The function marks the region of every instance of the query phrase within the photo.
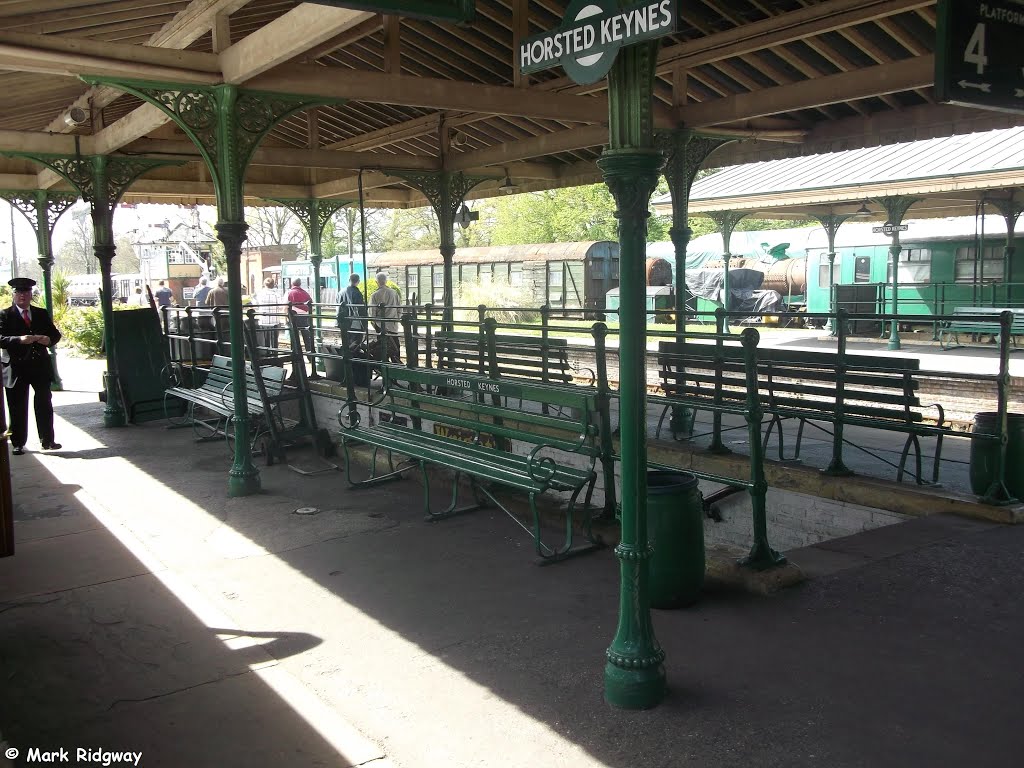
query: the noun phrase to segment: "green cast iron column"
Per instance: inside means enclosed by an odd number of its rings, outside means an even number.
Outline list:
[[[454,294],[453,275],[453,259],[456,248],[454,238],[455,218],[465,199],[465,195],[476,185],[493,177],[466,176],[463,172],[437,171],[412,171],[405,169],[386,169],[387,173],[402,178],[423,193],[429,202],[438,219],[440,240],[439,250],[442,256],[444,275],[443,302],[443,322],[450,323],[453,319]],[[421,303],[428,303],[421,296]]]
[[[159,108],[192,140],[204,158],[216,190],[218,212],[217,233],[224,246],[227,264],[229,333],[232,356],[233,395],[235,436],[233,465],[229,471],[228,494],[235,497],[253,494],[260,490],[259,472],[252,461],[248,417],[240,271],[240,254],[246,231],[243,187],[245,172],[258,145],[274,126],[291,115],[315,105],[338,102],[320,97],[284,95],[245,90],[231,84],[204,86],[110,78],[87,77],[83,79],[93,85],[106,84],[130,93]]]
[[[621,541],[614,551],[620,562],[620,599],[617,632],[605,655],[604,696],[611,705],[629,709],[645,709],[659,704],[666,691],[664,653],[657,641],[651,619],[648,564],[652,555],[648,534],[647,506],[646,365],[646,301],[645,290],[646,222],[650,197],[656,186],[663,157],[653,146],[651,104],[657,46],[646,42],[621,50],[609,74],[610,146],[597,162],[616,202],[620,249],[620,449],[622,468]]]
[[[828,214],[811,214],[813,218],[817,220],[826,232],[828,243],[828,251],[827,255],[829,266],[829,311],[833,316],[829,320],[828,324],[830,335],[836,335],[836,321],[834,317],[836,310],[834,298],[834,264],[836,256],[835,247],[835,240],[838,229],[851,215],[835,214],[830,210]],[[811,270],[807,269],[807,279],[809,283]],[[809,288],[808,284],[805,288],[805,295]]]
[[[676,129],[657,133],[655,137],[656,145],[666,157],[663,173],[670,191],[673,213],[673,222],[669,232],[674,248],[675,276],[675,325],[676,339],[681,342],[685,337],[685,326],[689,295],[686,283],[686,253],[693,232],[688,223],[688,202],[693,183],[700,167],[711,153],[731,140],[699,135],[687,129]],[[670,427],[673,435],[683,433],[691,422],[692,409],[684,406],[673,406]],[[682,374],[684,370],[681,362],[677,370]]]
[[[723,306],[727,313],[730,309],[730,272],[729,267],[731,256],[731,238],[736,226],[747,213],[736,211],[727,210],[723,211],[710,212],[708,215],[718,226],[722,235],[724,248],[723,257],[724,266],[723,281]],[[725,333],[729,333],[730,319],[726,314],[723,329]]]
[[[893,319],[891,323],[890,336],[887,346],[888,350],[898,350],[902,348],[898,333],[899,324],[898,319],[898,258],[901,250],[899,229],[895,229],[892,233],[892,243],[889,250],[892,261],[892,283],[891,312]],[[886,223],[896,227],[900,225],[909,207],[919,199],[903,196],[887,196],[875,200],[887,213]]]
[[[313,301],[317,306],[312,318],[312,331],[317,342],[321,341],[321,299],[320,272],[323,260],[323,248],[322,240],[324,228],[336,212],[352,202],[345,200],[322,200],[315,198],[302,199],[280,198],[270,198],[286,207],[301,220],[310,243],[310,260],[314,268]],[[323,359],[316,357],[316,364],[313,368],[312,378],[318,378],[318,371],[324,371]],[[339,273],[339,292],[342,290]]]
[[[52,269],[54,262],[52,247],[52,235],[53,229],[63,212],[75,203],[77,197],[73,194],[42,190],[26,191],[2,190],[0,195],[23,214],[32,226],[37,240],[38,262],[43,275],[43,290],[46,309],[53,316],[54,312],[52,293]],[[57,391],[62,390],[62,382],[58,370],[56,349],[50,346],[48,350],[54,375],[54,382],[51,388]]]
[[[102,299],[101,303],[104,326],[104,339],[107,364],[106,387],[106,404],[104,412],[104,424],[108,427],[123,426],[126,422],[126,415],[120,397],[118,364],[115,352],[115,336],[113,326],[113,300],[111,275],[112,263],[116,250],[113,234],[113,205],[111,205],[107,171],[107,156],[93,156],[93,198],[90,202],[93,226],[94,250],[101,272]]]
[[[1015,301],[1020,292],[1013,284],[1015,270],[1013,260],[1015,252],[1014,239],[1017,220],[1024,211],[1024,207],[1014,200],[1015,190],[1011,189],[1008,199],[989,199],[1004,218],[1006,222],[1006,243],[1004,247],[1004,277],[1007,288],[1007,306],[1015,306]]]

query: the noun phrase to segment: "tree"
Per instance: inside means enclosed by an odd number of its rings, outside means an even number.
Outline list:
[[[70,275],[91,274],[99,271],[93,248],[93,229],[88,209],[71,211],[72,230],[70,238],[63,244],[55,258],[56,266]]]
[[[390,210],[370,208],[365,209],[361,217],[358,206],[348,206],[336,212],[330,223],[332,235],[332,257],[336,253],[347,259],[350,253],[355,258],[361,258],[362,250],[362,237],[361,228],[363,218],[366,223],[366,252],[381,252],[387,250],[381,229],[386,225],[389,218]],[[327,230],[325,226],[325,259],[327,255]]]
[[[615,203],[605,184],[596,184],[541,192],[513,195],[495,200],[495,220],[490,244],[501,245],[617,239],[617,223],[614,216]]]
[[[382,240],[383,249],[389,251],[401,251],[436,248],[440,247],[440,233],[437,219],[431,207],[425,206],[417,208],[394,210],[384,230]]]
[[[116,238],[116,250],[111,269],[113,273],[127,273],[131,274],[140,272],[140,261],[136,250],[132,242],[131,237],[127,234],[122,234]]]
[[[254,247],[290,244],[300,244],[300,252],[308,252],[306,245],[305,230],[298,218],[288,209],[282,206],[246,207],[245,212],[246,222],[249,226],[247,233],[247,245]]]

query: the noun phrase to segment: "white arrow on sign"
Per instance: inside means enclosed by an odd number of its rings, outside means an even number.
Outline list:
[[[962,80],[957,84],[962,88],[972,88],[980,90],[986,93],[991,93],[991,87],[989,83],[975,83]]]

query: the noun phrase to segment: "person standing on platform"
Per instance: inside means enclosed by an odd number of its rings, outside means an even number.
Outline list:
[[[141,287],[136,287],[133,294],[129,299],[128,304],[132,306],[143,307],[148,306],[148,302]]]
[[[352,273],[349,279],[349,285],[342,294],[339,303],[336,321],[341,328],[343,319],[348,318],[348,347],[354,351],[363,343],[364,319],[366,312],[366,308],[363,295],[359,287],[360,277],[357,273]]]
[[[9,368],[3,373],[9,412],[12,454],[22,456],[27,441],[28,421],[28,394],[30,386],[34,393],[34,408],[37,433],[44,450],[57,450],[62,446],[54,441],[54,431],[51,386],[55,378],[48,349],[60,341],[61,334],[44,308],[30,305],[35,281],[28,278],[14,278],[7,283],[13,288],[13,305],[0,314],[0,346],[9,356]]]
[[[253,294],[251,302],[252,306],[263,308],[256,315],[257,320],[260,327],[260,346],[264,346],[273,350],[277,350],[280,321],[285,309],[281,295],[275,288],[275,282],[273,277],[267,277],[264,281],[264,286]]]
[[[193,294],[193,299],[195,306],[200,307],[205,306],[205,299],[211,289],[208,283],[208,278],[204,276],[199,279],[199,283]]]
[[[216,334],[218,350],[223,354],[230,354],[229,328],[230,324],[227,308],[229,300],[228,292],[225,286],[223,277],[217,277],[216,286],[207,293],[205,300],[206,307],[215,308],[220,307],[220,310],[214,309],[211,326]]]
[[[378,288],[370,297],[369,306],[369,315],[375,319],[374,324],[379,336],[386,345],[388,362],[401,364],[399,337],[401,326],[397,321],[400,313],[400,297],[397,291],[387,285],[388,276],[386,272],[382,271],[377,273],[376,277]]]
[[[154,297],[157,303],[158,309],[164,307],[168,307],[172,306],[173,300],[173,294],[170,288],[166,287],[164,279],[158,282],[158,288],[154,293]]]
[[[313,343],[310,314],[312,299],[308,292],[303,289],[301,278],[293,278],[292,286],[287,295],[287,301],[295,313],[294,322],[301,335],[307,353],[313,353]]]
[[[211,307],[219,306],[226,307],[228,304],[228,292],[224,285],[224,278],[218,277],[216,281],[216,287],[208,291],[204,301],[205,305]]]

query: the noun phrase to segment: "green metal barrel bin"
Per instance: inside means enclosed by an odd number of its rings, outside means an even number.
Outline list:
[[[647,475],[647,508],[649,540],[654,551],[649,563],[650,603],[652,608],[674,608],[689,605],[697,600],[704,582],[705,558],[702,497],[696,476],[685,472],[670,470],[648,470]]]
[[[1008,442],[1006,451],[1005,486],[1012,496],[1018,499],[1024,499],[1024,414],[1016,413],[1007,413]],[[998,440],[988,440],[972,439],[970,453],[970,484],[973,493],[979,496],[985,496],[997,478],[1000,445]],[[1000,429],[998,412],[981,412],[976,414],[972,432],[981,434],[998,435]]]

